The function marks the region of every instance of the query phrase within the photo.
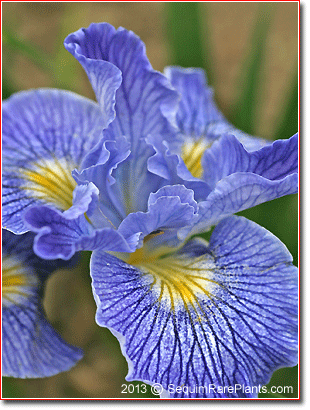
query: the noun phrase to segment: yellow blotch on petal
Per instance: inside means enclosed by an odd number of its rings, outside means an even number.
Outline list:
[[[50,159],[45,159],[41,161],[30,164],[27,169],[22,169],[21,172],[23,178],[26,182],[26,184],[20,188],[27,190],[30,196],[55,205],[61,210],[65,210],[72,207],[73,193],[76,183],[71,174],[71,173],[75,166],[72,162],[65,159],[59,160],[55,158]]]
[[[213,273],[214,265],[211,259],[206,258],[205,255],[198,257],[189,257],[185,255],[167,254],[168,249],[159,249],[156,253],[148,251],[147,244],[132,254],[131,254],[126,262],[137,267],[142,271],[144,275],[152,275],[153,279],[152,291],[156,292],[158,296],[158,300],[167,302],[171,309],[174,310],[181,305],[189,312],[195,312],[195,320],[201,320],[205,314],[205,309],[201,304],[202,299],[213,299],[212,291],[214,287],[219,285],[213,278]],[[164,253],[169,255],[165,257]]]
[[[3,256],[2,261],[2,296],[4,304],[11,303],[17,304],[21,302],[25,298],[33,294],[34,288],[38,285],[38,280],[36,276],[30,271],[30,269],[22,265],[17,258],[9,256]]]
[[[183,144],[181,152],[181,156],[184,162],[188,169],[194,177],[198,178],[202,178],[203,170],[201,161],[204,151],[210,146],[202,137],[201,139],[194,141],[191,139],[189,139]]]

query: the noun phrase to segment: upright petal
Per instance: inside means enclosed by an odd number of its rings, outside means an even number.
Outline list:
[[[218,122],[226,122],[224,116],[217,108],[213,99],[213,88],[206,86],[206,78],[204,70],[196,68],[166,67],[164,72],[170,81],[173,87],[180,93],[181,97],[176,117],[177,124],[182,133],[193,138],[199,138],[204,137],[208,139],[207,129],[208,125]]]
[[[22,236],[17,236],[3,229],[3,258],[2,287],[2,366],[3,376],[27,378],[47,377],[70,369],[82,356],[81,349],[71,346],[64,341],[48,322],[45,317],[41,300],[44,281],[55,268],[63,266],[63,261],[44,261],[35,256],[32,249],[34,235],[30,232]]]
[[[147,161],[155,153],[152,144],[146,142],[146,138],[151,135],[161,140],[174,140],[177,134],[176,129],[170,124],[174,117],[179,96],[172,88],[166,77],[160,73],[153,70],[146,56],[144,43],[133,33],[122,28],[116,30],[106,22],[101,24],[92,24],[86,29],[82,29],[68,36],[65,42],[65,46],[84,67],[91,81],[100,104],[102,104],[100,97],[104,84],[101,80],[101,71],[103,67],[112,65],[121,72],[122,81],[115,95],[115,108],[116,116],[106,131],[110,140],[116,141],[121,137],[125,137],[130,144],[130,158],[119,165],[114,173],[117,175],[115,188],[120,192],[126,192],[126,199],[123,203],[127,214],[131,212],[146,211],[147,200],[149,193],[160,188],[160,178],[152,174],[147,167]]]
[[[80,165],[85,154],[98,142],[104,125],[104,121],[98,105],[89,100],[67,91],[43,89],[21,92],[14,95],[3,103],[2,133],[3,139],[3,226],[12,231],[19,234],[27,231],[21,216],[24,210],[33,205],[48,204],[65,211],[72,205],[73,191],[76,184],[71,175],[72,170]]]
[[[297,324],[298,302],[297,269],[292,264],[292,258],[283,244],[269,232],[252,222],[240,217],[231,217],[221,222],[214,230],[209,247],[204,241],[196,239],[174,254],[155,260],[150,254],[133,266],[101,251],[95,251],[92,256],[91,265],[92,284],[97,307],[96,321],[101,326],[108,327],[118,339],[129,366],[128,380],[141,380],[148,383],[160,383],[167,392],[174,397],[256,397],[260,384],[267,384],[273,371],[280,367],[296,365],[297,361]]]
[[[131,143],[131,149],[135,156],[138,155],[140,140],[151,134],[160,136],[164,139],[171,135],[171,128],[166,118],[174,116],[178,95],[171,87],[165,76],[153,70],[146,56],[144,43],[133,32],[120,28],[116,30],[110,25],[106,23],[91,24],[87,29],[83,28],[65,38],[65,47],[82,65],[91,80],[97,97],[101,95],[105,82],[101,81],[101,73],[108,67],[112,66],[121,72],[122,83],[116,92],[116,117],[112,124],[115,135],[125,135]],[[101,104],[101,97],[97,99]]]
[[[227,121],[216,105],[213,99],[213,89],[207,86],[205,72],[201,69],[194,68],[166,67],[165,73],[172,84],[181,95],[181,99],[176,117],[178,126],[183,134],[184,141],[183,152],[187,143],[192,149],[197,151],[197,142],[203,142],[204,149],[216,139],[227,133],[232,134],[250,151],[259,149],[267,143],[265,140],[251,136],[237,129]],[[196,141],[196,144],[191,143]]]

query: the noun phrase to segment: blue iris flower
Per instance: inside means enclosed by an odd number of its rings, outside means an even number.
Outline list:
[[[153,70],[146,56],[143,44],[135,34],[103,23],[79,30],[66,38],[65,47],[83,66],[93,87],[98,104],[65,91],[53,90],[30,91],[14,95],[3,104],[4,222],[6,228],[18,234],[31,230],[36,233],[33,251],[43,259],[69,259],[79,250],[92,250],[91,269],[94,296],[98,307],[96,319],[100,326],[108,327],[118,338],[129,367],[128,379],[160,384],[173,396],[188,396],[172,387],[185,386],[192,388],[189,397],[254,397],[258,390],[222,392],[220,387],[239,385],[253,387],[267,383],[274,369],[297,364],[297,268],[293,266],[291,256],[283,244],[269,232],[244,218],[231,216],[237,212],[284,195],[296,193],[298,186],[298,135],[271,143],[248,135],[234,128],[217,109],[203,72],[197,69],[167,68],[164,75]],[[210,243],[191,237],[215,226]],[[209,390],[199,390],[199,386],[212,386]]]
[[[2,372],[3,376],[22,378],[34,378],[51,376],[70,369],[83,355],[81,349],[69,345],[62,339],[47,320],[43,312],[42,301],[45,281],[53,271],[64,266],[64,261],[47,261],[37,257],[33,252],[33,242],[34,234],[30,232],[25,234],[20,237],[6,230],[2,230],[2,355]]]

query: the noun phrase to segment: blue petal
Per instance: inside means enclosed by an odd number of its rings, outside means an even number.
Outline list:
[[[159,242],[162,244],[169,239],[176,237],[177,230],[182,227],[186,226],[190,224],[198,207],[193,195],[193,191],[187,189],[181,185],[161,187],[157,192],[150,195],[148,203],[148,212],[138,212],[129,214],[123,221],[119,227],[119,231],[125,238],[130,237],[135,234],[140,234],[140,245],[142,245],[142,240],[148,235],[159,230],[162,235]]]
[[[175,113],[178,95],[171,87],[165,76],[153,70],[146,56],[144,43],[132,32],[121,28],[117,29],[106,23],[99,24],[91,24],[88,29],[83,28],[68,36],[65,41],[65,46],[82,65],[89,77],[99,101],[101,104],[101,96],[107,87],[106,82],[101,80],[102,72],[111,67],[121,73],[122,82],[116,93],[116,102],[115,106],[116,114],[112,127],[115,135],[125,135],[131,143],[131,149],[135,156],[138,155],[140,139],[144,138],[149,134],[157,135],[165,139],[170,136],[172,129],[166,117],[171,118]]]
[[[106,139],[106,135],[85,158],[82,165],[82,171],[72,173],[78,183],[93,182],[99,190],[99,211],[92,220],[97,227],[102,227],[106,225],[108,220],[110,225],[117,227],[126,215],[126,211],[123,206],[121,194],[118,190],[118,182],[114,187],[116,180],[111,174],[121,163],[127,159],[130,154],[129,145],[128,141],[123,137],[119,137],[115,141]]]
[[[199,210],[192,222],[192,228],[187,227],[183,229],[179,233],[180,238],[184,238],[189,235],[204,232],[217,223],[226,217],[238,212],[255,206],[268,201],[287,195],[297,193],[298,187],[298,173],[291,174],[280,180],[270,180],[254,173],[237,172],[222,179],[217,184],[206,200],[199,203]]]
[[[221,222],[214,230],[209,247],[201,240],[191,242],[175,254],[154,261],[151,254],[134,267],[102,251],[94,251],[91,261],[92,284],[97,306],[96,322],[101,326],[108,327],[119,339],[123,353],[128,361],[129,371],[126,380],[141,380],[148,383],[159,383],[174,397],[257,397],[259,385],[267,384],[273,371],[280,367],[296,365],[297,361],[297,345],[298,339],[297,326],[298,300],[297,269],[291,264],[292,258],[284,245],[269,232],[252,222],[240,217],[231,217]],[[227,386],[232,386],[233,391],[228,391]]]
[[[79,167],[85,154],[96,144],[99,139],[104,123],[100,109],[96,103],[67,91],[43,89],[21,92],[14,95],[3,103],[3,225],[8,229],[16,233],[22,233],[26,231],[21,215],[24,210],[31,206],[44,203],[48,203],[59,209],[68,209],[72,204],[72,195],[75,185],[71,172],[75,167]]]
[[[86,213],[89,217],[92,215],[98,204],[98,199],[99,191],[97,187],[92,183],[87,183],[77,186],[73,192],[73,205],[68,210],[63,212],[63,216],[64,216],[68,219],[72,219],[77,218],[81,215]]]
[[[116,30],[106,22],[101,24],[91,24],[88,29],[82,29],[70,35],[65,41],[65,46],[77,59],[83,66],[90,78],[99,102],[101,103],[100,96],[105,83],[101,81],[102,68],[108,66],[115,66],[121,72],[122,82],[115,94],[115,118],[111,123],[105,133],[111,140],[117,141],[121,137],[125,137],[130,144],[131,157],[119,165],[115,173],[117,182],[114,189],[125,195],[126,199],[120,197],[116,207],[125,208],[126,213],[146,210],[147,200],[149,193],[160,188],[161,179],[151,174],[147,168],[147,159],[155,153],[153,147],[145,140],[150,134],[161,140],[173,140],[176,136],[176,129],[170,124],[174,117],[178,100],[178,93],[173,89],[165,76],[153,70],[146,56],[144,44],[135,34],[122,28]]]
[[[115,28],[107,24],[91,24],[88,29],[83,28],[71,34],[65,39],[64,44],[65,48],[80,62],[87,74],[93,88],[102,111],[106,126],[114,119],[115,115],[114,107],[115,103],[115,93],[122,81],[122,75],[120,70],[113,64],[102,57],[102,53],[107,47],[107,54],[109,54],[109,45],[115,34]]]
[[[161,181],[161,184],[165,183],[168,184],[183,184],[186,188],[194,190],[195,199],[198,201],[205,198],[212,190],[206,182],[194,177],[187,168],[179,155],[171,153],[167,143],[159,141],[154,138],[149,137],[148,140],[153,146],[156,153],[148,159],[148,170],[155,174],[166,180],[167,181]]]
[[[70,259],[76,252],[83,250],[91,250],[99,248],[109,251],[122,252],[131,252],[135,249],[138,239],[138,234],[129,235],[126,241],[122,235],[113,228],[94,229],[83,214],[76,219],[68,219],[61,213],[46,206],[34,207],[27,211],[24,216],[26,224],[32,231],[37,233],[34,242],[34,251],[40,257],[46,259],[54,259],[58,258],[66,260]]]
[[[211,148],[206,151],[202,159],[202,163],[204,168],[204,179],[213,190],[218,181],[231,174],[238,172],[248,172],[256,174],[270,180],[281,180],[287,176],[298,172],[298,134],[296,134],[288,140],[279,140],[257,151],[250,153],[246,151],[241,143],[232,135],[225,135],[214,143]]]
[[[200,69],[175,67],[166,67],[165,73],[172,84],[181,94],[181,99],[177,113],[177,124],[184,136],[195,140],[203,138],[210,143],[221,136],[228,133],[234,135],[245,147],[248,151],[256,150],[268,143],[262,139],[251,136],[233,127],[224,117],[217,107],[213,99],[213,91],[211,87],[206,86],[206,79],[204,71]]]
[[[181,99],[179,104],[176,118],[178,127],[180,128],[181,132],[187,135],[199,138],[203,136],[207,137],[206,132],[208,125],[209,125],[215,122],[225,122],[224,116],[221,113],[216,106],[213,100],[213,88],[207,87],[204,70],[195,68],[165,67],[165,73],[172,85],[181,95]]]
[[[42,294],[44,281],[53,270],[64,266],[63,261],[47,261],[39,259],[33,252],[32,248],[34,235],[30,232],[22,236],[18,236],[3,230],[3,258],[2,287],[2,371],[4,376],[23,378],[47,377],[70,369],[76,362],[82,358],[82,350],[66,343],[57,333],[47,321],[44,315],[42,303],[40,298]]]
[[[3,308],[2,313],[2,375],[5,376],[21,378],[29,378],[48,377],[70,369],[73,366],[82,358],[82,351],[66,343],[46,320],[42,313],[42,305],[36,299],[32,299],[27,306],[13,306],[11,309]]]

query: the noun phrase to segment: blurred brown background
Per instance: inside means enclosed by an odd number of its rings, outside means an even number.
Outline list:
[[[70,88],[83,95],[93,98],[93,93],[86,77],[78,62],[65,50],[62,44],[65,37],[70,33],[93,22],[106,21],[117,27],[122,26],[133,31],[140,36],[145,43],[148,56],[154,68],[161,71],[171,62],[166,30],[165,2],[126,2],[44,3],[2,2],[3,24],[16,34],[53,57],[57,84],[64,88],[70,83]],[[74,271],[57,273],[49,280],[44,301],[48,317],[66,340],[85,349],[85,358],[70,371],[47,379],[27,380],[15,380],[16,395],[20,397],[43,397],[47,398],[68,397],[125,397],[120,392],[127,370],[127,365],[113,336],[105,329],[98,328],[95,324],[95,304],[91,293],[87,259]],[[240,92],[241,67],[248,52],[249,44],[259,5],[254,2],[213,2],[201,4],[201,20],[204,39],[204,22],[208,21],[214,55],[213,68],[216,99],[225,112],[229,112]],[[298,2],[285,2],[275,4],[276,9],[269,35],[260,96],[255,125],[257,135],[269,138],[277,126],[278,115],[282,108],[298,63]],[[3,63],[16,90],[54,86],[51,76],[21,55],[12,55],[4,49]]]

